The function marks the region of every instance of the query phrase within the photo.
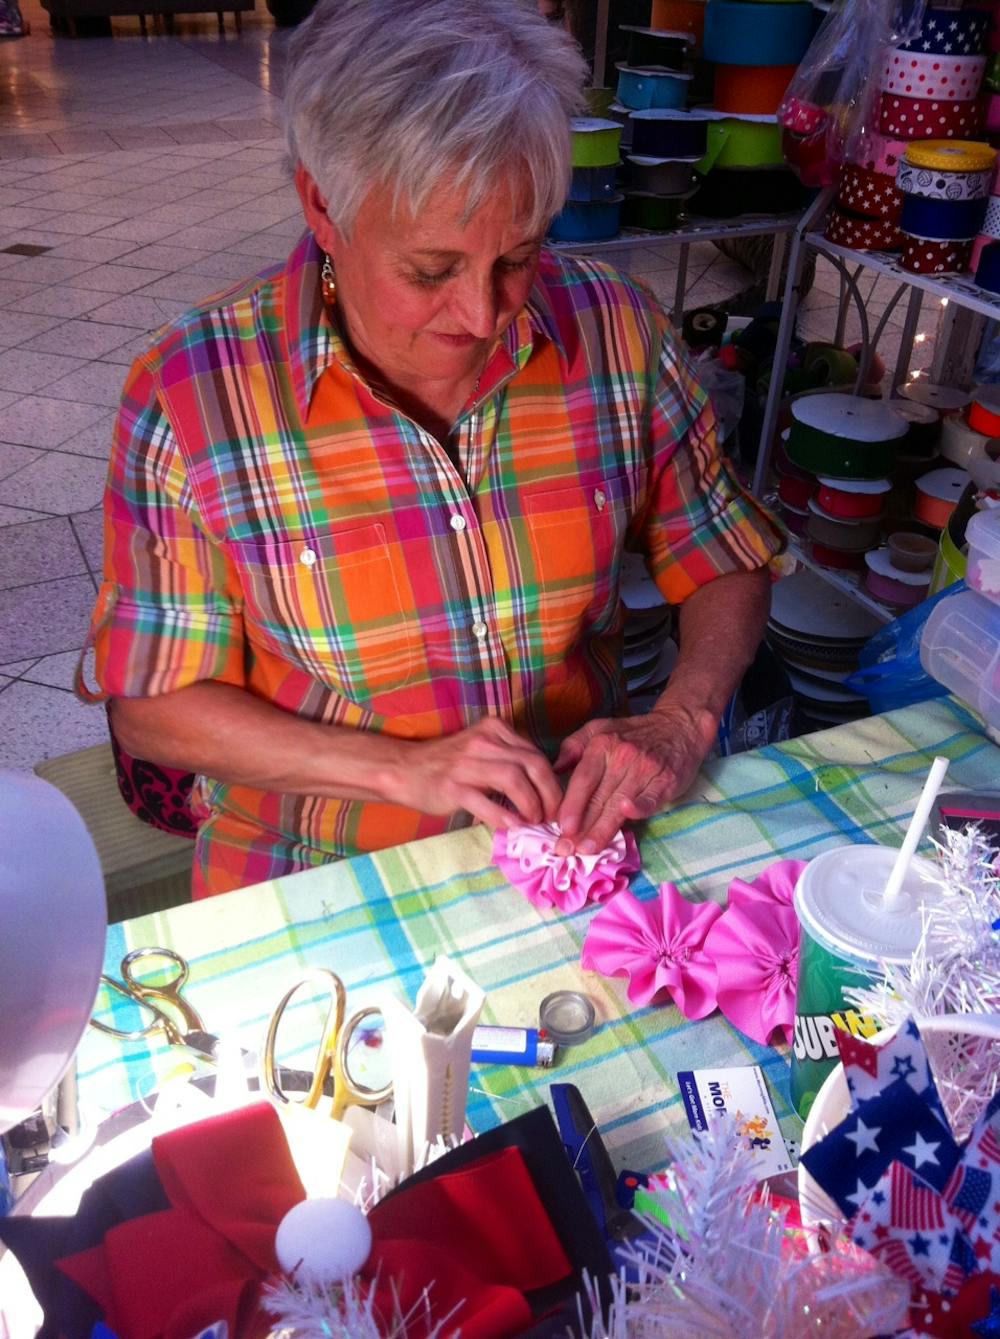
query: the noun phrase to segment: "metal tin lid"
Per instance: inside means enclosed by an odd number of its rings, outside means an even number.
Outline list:
[[[539,1010],[539,1027],[556,1045],[569,1046],[583,1043],[592,1036],[596,1025],[596,1011],[589,998],[576,991],[563,990],[551,993],[542,1000]]]

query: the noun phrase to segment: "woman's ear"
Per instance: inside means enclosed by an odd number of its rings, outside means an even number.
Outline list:
[[[295,169],[295,184],[306,222],[321,249],[328,254],[334,250],[339,236],[338,231],[328,215],[326,199],[320,190],[315,180],[306,168],[300,162]]]

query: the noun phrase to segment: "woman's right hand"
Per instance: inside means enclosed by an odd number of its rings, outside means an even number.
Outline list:
[[[405,745],[386,799],[429,814],[448,814],[464,810],[492,828],[505,829],[523,823],[538,823],[554,820],[562,800],[562,788],[552,766],[543,753],[502,720],[490,717],[452,735]]]

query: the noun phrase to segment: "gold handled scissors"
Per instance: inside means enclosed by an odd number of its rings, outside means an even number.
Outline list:
[[[130,1031],[113,1027],[92,1017],[90,1026],[122,1040],[136,1041],[162,1033],[168,1044],[187,1048],[205,1059],[213,1061],[217,1058],[218,1037],[208,1032],[200,1015],[184,998],[181,992],[189,977],[189,966],[185,959],[174,950],[163,947],[145,947],[135,949],[126,954],[121,963],[121,981],[102,973],[101,980],[108,988],[129,1000],[151,1015],[150,1020],[145,1026]],[[172,972],[168,979],[158,984],[146,984],[135,975],[138,964],[156,963],[167,963]]]
[[[374,1017],[381,1017],[381,1009],[370,1005],[346,1017],[346,991],[340,976],[327,968],[310,968],[285,993],[274,1011],[267,1030],[261,1067],[261,1082],[271,1098],[283,1103],[291,1102],[279,1084],[279,1074],[286,1073],[276,1064],[276,1039],[279,1025],[292,999],[302,987],[309,984],[325,988],[330,998],[315,1059],[310,1086],[301,1104],[315,1109],[333,1081],[331,1118],[340,1119],[349,1104],[374,1106],[392,1095],[391,1080],[378,1088],[361,1083],[352,1071],[352,1063],[358,1068],[356,1059],[352,1061],[352,1053],[358,1046],[381,1045],[381,1032],[363,1029],[362,1024]]]

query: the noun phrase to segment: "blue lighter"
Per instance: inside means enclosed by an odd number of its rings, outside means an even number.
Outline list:
[[[556,1045],[537,1029],[481,1025],[473,1031],[471,1059],[473,1063],[490,1063],[545,1067],[552,1067],[555,1056]]]

